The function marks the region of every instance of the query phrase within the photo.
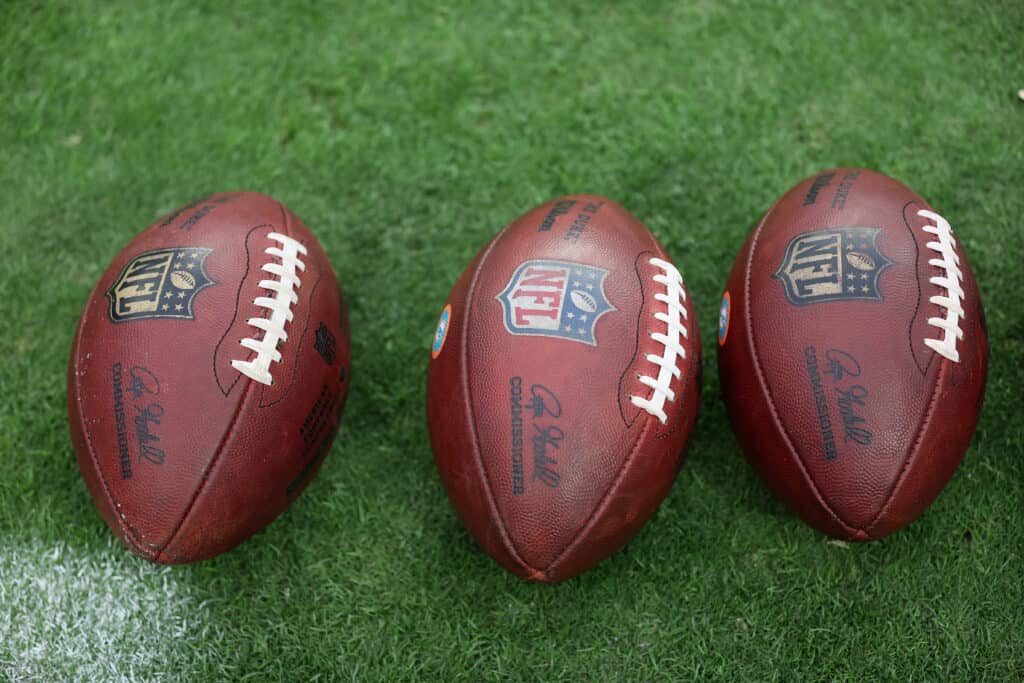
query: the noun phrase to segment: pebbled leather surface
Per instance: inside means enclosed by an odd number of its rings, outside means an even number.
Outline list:
[[[656,376],[658,368],[645,359],[647,353],[661,354],[663,347],[648,336],[666,328],[653,315],[668,308],[653,297],[664,288],[651,280],[656,271],[647,261],[652,257],[669,260],[652,234],[622,207],[600,196],[574,195],[553,200],[524,214],[496,236],[467,267],[450,294],[451,319],[443,347],[429,367],[427,405],[429,431],[438,471],[453,504],[468,529],[497,561],[514,574],[534,581],[555,582],[579,574],[622,547],[653,514],[670,489],[682,461],[699,409],[700,340],[691,300],[687,302],[689,337],[683,341],[687,357],[679,362],[682,377],[671,382],[676,401],[666,404],[668,425],[638,409],[627,399],[631,392],[647,397],[651,390],[635,381],[637,372]],[[592,331],[596,345],[560,337],[526,334],[508,322],[512,305],[501,300],[503,292],[521,291],[513,285],[526,262],[547,260],[607,270],[602,291],[612,308],[598,317]],[[601,288],[585,290],[595,282],[581,275],[581,287],[595,298],[570,294],[577,286],[570,282],[562,294],[600,312]]]
[[[144,558],[161,563],[195,562],[225,552],[266,526],[296,498],[316,473],[340,424],[348,384],[350,348],[347,314],[336,276],[315,237],[294,214],[271,197],[247,192],[217,194],[173,212],[147,228],[117,255],[92,292],[76,332],[68,370],[68,408],[72,438],[82,475],[105,522],[132,550]],[[278,346],[283,361],[272,364],[273,387],[254,382],[230,367],[231,359],[247,360],[255,354],[239,346],[240,338],[262,335],[244,321],[269,313],[253,305],[253,298],[267,294],[257,284],[270,276],[259,268],[271,259],[263,250],[277,244],[266,236],[277,231],[300,241],[308,250],[292,321],[285,327],[290,338]],[[171,249],[210,249],[202,266],[190,266],[188,258],[174,259],[166,276],[144,291],[134,287],[127,293],[145,296],[154,293],[171,308],[191,300],[194,319],[150,315],[113,322],[109,292],[127,266],[143,253]],[[213,282],[201,288],[203,274]]]
[[[928,299],[945,291],[927,280],[941,272],[927,261],[938,256],[924,245],[935,238],[920,228],[929,222],[915,214],[921,209],[933,210],[924,200],[896,180],[869,170],[841,168],[824,171],[799,183],[776,202],[744,244],[726,284],[731,300],[731,322],[725,344],[719,348],[719,372],[730,417],[748,458],[772,490],[809,524],[834,537],[863,541],[884,537],[918,517],[949,482],[968,446],[980,412],[987,368],[988,347],[979,290],[961,245],[957,245],[965,292],[959,364],[944,358],[925,345],[923,339],[941,334],[926,319],[945,313]],[[800,235],[824,235],[839,228],[877,228],[874,246],[860,231],[855,239],[844,239],[840,266],[846,295],[838,299],[809,301],[788,293],[779,272],[795,265],[789,248]],[[825,256],[795,264],[806,285],[828,275]]]

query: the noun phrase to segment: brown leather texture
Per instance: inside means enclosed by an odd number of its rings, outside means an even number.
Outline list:
[[[926,245],[937,238],[922,229],[932,221],[918,215],[919,210],[935,211],[922,198],[896,180],[866,169],[840,168],[821,172],[800,182],[771,207],[741,249],[728,280],[728,331],[719,347],[720,380],[729,415],[746,455],[772,491],[810,525],[831,536],[856,541],[880,539],[912,522],[932,503],[956,471],[972,437],[981,409],[987,369],[988,345],[979,290],[963,249],[956,245],[964,295],[957,363],[935,352],[924,340],[944,335],[927,320],[945,317],[946,310],[929,299],[947,292],[929,279],[944,275],[942,267],[928,262],[940,256]]]
[[[669,259],[653,235],[625,209],[604,197],[575,195],[550,201],[520,216],[482,249],[459,278],[447,302],[448,324],[438,335],[428,373],[427,410],[430,436],[438,471],[452,503],[471,534],[504,568],[525,579],[553,583],[576,575],[615,552],[640,530],[667,495],[679,469],[699,410],[700,343],[694,308],[688,296],[685,302],[687,337],[681,340],[686,356],[676,360],[681,376],[670,381],[675,400],[666,402],[667,425],[632,403],[630,396],[650,397],[652,390],[637,380],[638,375],[658,376],[658,368],[645,356],[662,354],[666,347],[649,336],[668,329],[654,314],[667,314],[668,306],[654,297],[667,289],[652,278],[660,272],[649,259]],[[546,329],[558,317],[558,331]]]
[[[335,273],[316,238],[296,216],[273,198],[248,191],[213,195],[169,214],[148,227],[117,255],[92,292],[79,322],[68,369],[68,410],[73,443],[82,475],[104,520],[129,548],[150,561],[171,564],[200,561],[231,549],[270,523],[298,496],[319,469],[339,427],[349,381],[351,353],[347,312]],[[230,362],[251,360],[256,353],[239,345],[242,338],[262,339],[263,332],[247,324],[248,318],[269,317],[269,311],[254,304],[257,297],[275,296],[258,283],[279,278],[262,270],[264,264],[282,261],[264,251],[281,245],[267,236],[276,231],[307,247],[290,321],[284,327],[288,337],[277,345],[281,360],[270,365],[271,386],[246,378]]]

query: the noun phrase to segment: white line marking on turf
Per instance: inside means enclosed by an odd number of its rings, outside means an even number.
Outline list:
[[[0,542],[0,679],[5,673],[12,680],[90,680],[119,681],[178,679],[208,627],[203,624],[207,613],[188,585],[180,580],[181,569],[148,565],[130,556],[111,538],[106,549],[97,554],[73,548],[62,543],[48,547]]]

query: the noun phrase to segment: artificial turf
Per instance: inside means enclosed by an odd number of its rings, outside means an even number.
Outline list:
[[[1019,680],[1024,677],[1024,435],[1018,410],[1024,378],[1023,322],[1024,162],[1024,6],[1017,2],[552,2],[397,0],[384,3],[258,2],[9,2],[0,6],[0,670],[13,680],[879,680]],[[524,583],[501,570],[466,534],[444,496],[426,440],[424,374],[434,325],[451,285],[477,249],[508,221],[542,200],[577,191],[603,194],[625,205],[652,229],[681,268],[697,306],[705,345],[704,405],[686,466],[659,513],[625,549],[583,576],[553,587]],[[154,218],[199,196],[232,188],[265,191],[286,203],[318,234],[348,294],[354,345],[353,377],[342,432],[316,481],[284,516],[237,550],[198,565],[172,568],[149,566],[118,545],[94,509],[72,454],[64,408],[65,366],[77,317],[94,283],[117,251]],[[744,236],[776,197],[809,173],[841,164],[874,168],[907,182],[951,221],[974,266],[986,305],[992,352],[986,404],[973,445],[946,491],[918,522],[882,541],[860,546],[831,542],[804,525],[771,496],[741,455],[721,403],[713,350],[718,295]]]

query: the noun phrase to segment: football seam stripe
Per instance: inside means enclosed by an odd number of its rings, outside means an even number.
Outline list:
[[[143,535],[136,530],[121,517],[108,483],[99,465],[98,458],[88,426],[88,421],[85,411],[85,404],[81,396],[81,383],[78,370],[80,361],[80,341],[85,327],[87,312],[83,316],[74,346],[75,397],[80,426],[88,450],[95,475],[102,488],[107,503],[112,515],[123,533],[125,540],[142,554],[153,557],[153,550],[144,546]]]
[[[498,521],[497,528],[502,541],[513,560],[517,562],[523,570],[531,572],[536,571],[525,560],[505,527],[504,520],[497,506],[491,481],[482,460],[479,437],[473,409],[472,386],[470,380],[468,347],[466,343],[472,318],[472,303],[478,279],[489,256],[500,241],[516,222],[512,222],[494,237],[481,256],[470,282],[465,302],[466,313],[461,335],[459,346],[463,359],[462,366],[462,381],[466,398],[466,409],[469,414],[469,423],[472,434],[474,460],[485,483],[486,502],[494,519]]]
[[[636,419],[643,417],[646,421],[635,441],[614,480],[609,486],[605,493],[579,531],[548,565],[543,571],[548,576],[562,559],[586,537],[606,509],[613,493],[619,486],[650,428],[652,415],[639,409],[636,418],[627,426],[631,427],[636,423]],[[640,256],[649,252],[645,249],[640,251],[634,261],[634,271],[638,276],[641,293],[641,306],[638,315],[638,336],[636,349],[626,372],[639,355],[640,342],[639,325],[647,301],[644,278],[640,277],[638,267]],[[652,232],[648,231],[651,242],[651,252],[670,263],[669,257]],[[692,363],[688,363],[687,377],[683,380],[677,400],[681,398],[692,369]],[[676,423],[664,436],[676,431]],[[616,402],[621,402],[621,392]],[[657,433],[655,439],[661,438]],[[687,347],[691,344],[688,338]]]
[[[935,413],[943,377],[948,366],[948,362],[942,361],[939,367],[926,414],[919,427],[914,442],[914,446],[908,454],[900,473],[886,497],[878,513],[864,526],[864,531],[870,535],[870,530],[874,528],[889,510],[897,496],[897,492],[906,480],[907,473],[915,461],[924,442],[924,436]]]
[[[203,470],[202,478],[190,501],[186,507],[174,530],[168,539],[156,552],[157,559],[161,554],[172,555],[165,550],[171,547],[177,536],[184,527],[198,500],[210,479],[215,468],[218,463],[239,420],[243,408],[256,382],[246,376],[245,381],[247,382],[230,421],[213,455]],[[282,212],[283,222],[282,230],[286,235],[291,236],[290,224],[288,214],[281,203],[277,202],[279,208]],[[232,384],[232,388],[237,385],[237,381]]]
[[[211,477],[214,470],[225,450],[228,442],[233,434],[240,417],[243,408],[255,383],[253,380],[246,378],[247,384],[241,396],[231,420],[213,455],[203,469],[201,480],[175,527],[165,543],[156,549],[156,557],[165,554],[165,550],[171,546],[184,526]]]
[[[81,340],[89,313],[89,303],[86,308],[78,330],[74,344],[75,362],[75,396],[77,404],[80,424],[93,467],[94,472],[102,488],[112,515],[123,533],[124,540],[140,554],[150,559],[154,559],[160,552],[155,547],[145,542],[145,536],[118,511],[119,507],[115,500],[106,477],[104,476],[88,425],[88,421],[85,411],[85,403],[82,399],[81,394],[82,383],[78,371],[80,360],[80,352]],[[90,296],[89,302],[94,300],[93,294],[100,288],[98,283],[96,289]]]
[[[744,307],[743,316],[744,326],[758,382],[772,418],[772,422],[782,437],[797,466],[819,506],[831,519],[853,535],[864,534],[864,530],[849,525],[839,516],[825,500],[806,468],[800,454],[779,418],[778,412],[767,386],[754,339],[752,317],[750,313],[751,307],[750,289],[752,264],[760,233],[782,198],[772,205],[755,230],[748,255],[744,275]]]
[[[647,416],[643,427],[614,479],[579,531],[574,535],[566,545],[541,572],[550,578],[552,572],[563,558],[569,554],[572,549],[579,545],[596,524],[609,504],[612,496],[625,476],[652,424],[652,416]]]

